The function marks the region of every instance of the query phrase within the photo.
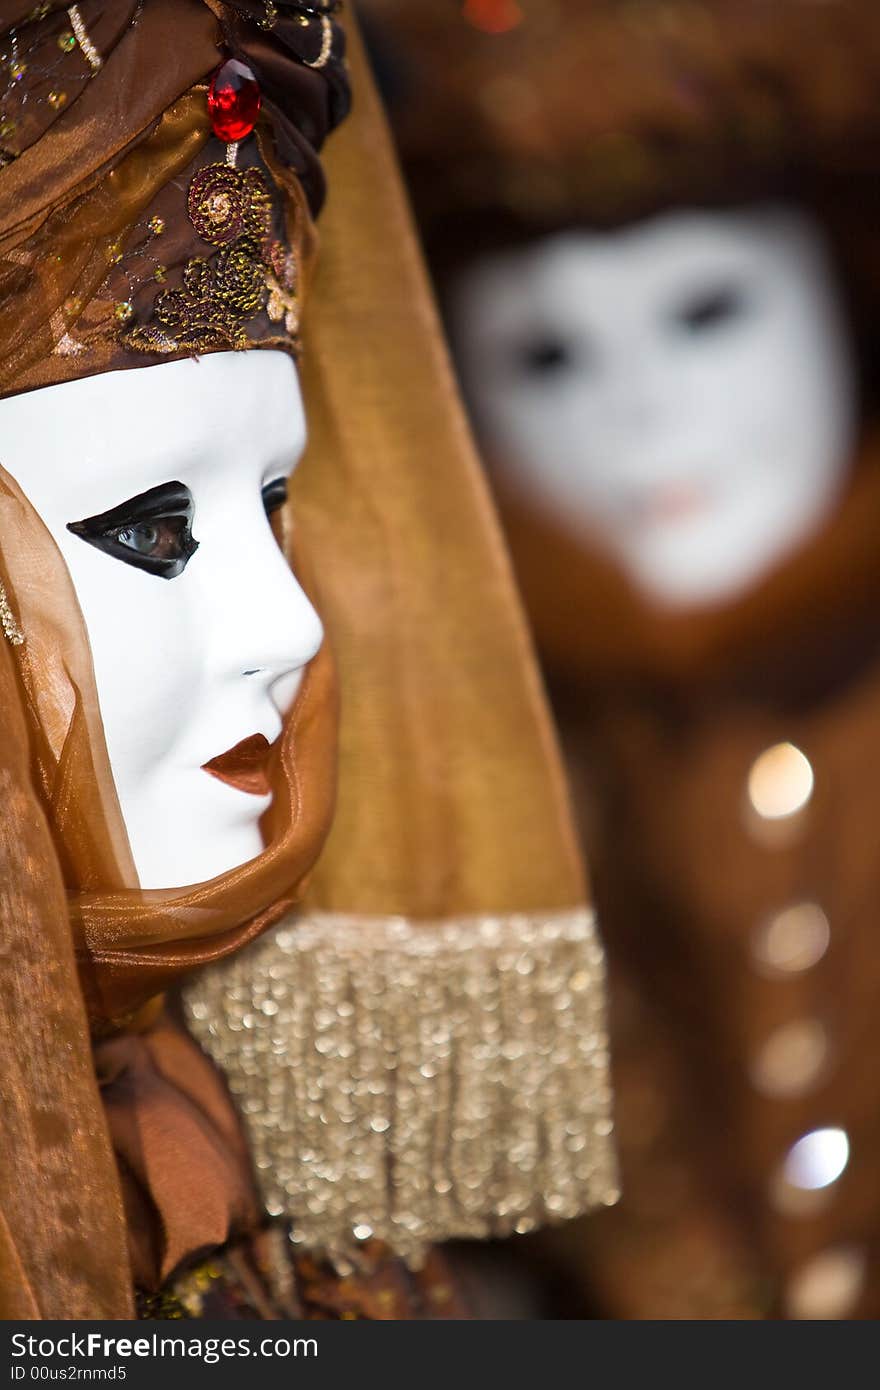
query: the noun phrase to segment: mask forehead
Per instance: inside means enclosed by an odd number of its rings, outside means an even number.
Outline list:
[[[285,354],[268,351],[213,356],[86,378],[13,397],[0,403],[5,466],[26,486],[30,499],[52,527],[110,506],[173,477],[213,487],[221,481],[290,472],[305,444],[305,418],[293,364]]]

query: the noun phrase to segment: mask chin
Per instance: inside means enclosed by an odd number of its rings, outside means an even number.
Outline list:
[[[755,587],[820,530],[839,501],[848,471],[842,459],[808,477],[792,456],[787,467],[778,455],[775,473],[768,459],[765,466],[731,474],[730,485],[704,491],[701,504],[622,536],[607,527],[603,538],[614,545],[619,562],[648,599],[665,606],[682,608],[706,606],[733,601]]]
[[[179,888],[211,880],[258,857],[265,848],[259,821],[271,803],[270,794],[256,795],[224,783],[204,770],[181,771],[172,765],[159,765],[147,783],[119,789],[126,827],[141,888]],[[163,833],[159,826],[175,825],[175,834]]]

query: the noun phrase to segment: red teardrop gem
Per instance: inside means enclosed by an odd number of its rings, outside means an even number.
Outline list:
[[[241,141],[250,134],[254,128],[261,107],[261,95],[259,86],[251,69],[239,60],[229,59],[214,73],[210,84],[207,101],[209,116],[215,136],[226,142]]]

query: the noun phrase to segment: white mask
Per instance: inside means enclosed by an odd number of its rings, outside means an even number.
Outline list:
[[[203,770],[204,765],[255,734],[273,743],[298,687],[303,668],[321,646],[322,626],[278,548],[265,510],[283,499],[283,483],[304,449],[305,423],[296,370],[286,354],[256,349],[109,373],[30,392],[0,401],[0,459],[41,516],[68,566],[88,630],[110,762],[141,887],[178,887],[208,880],[259,855],[263,845],[258,822],[270,802],[270,795],[247,792]],[[154,489],[161,490],[136,507],[124,506]]]
[[[610,234],[569,233],[478,263],[462,276],[451,299],[452,328],[464,385],[485,443],[514,489],[571,529],[600,538],[649,596],[666,604],[694,605],[735,597],[821,524],[841,491],[856,437],[855,377],[846,329],[820,232],[804,213],[781,207],[751,211],[674,212]]]

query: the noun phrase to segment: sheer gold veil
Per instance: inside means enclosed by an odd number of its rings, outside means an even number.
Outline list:
[[[85,1008],[79,992],[64,889],[53,838],[35,790],[29,762],[29,743],[12,649],[0,641],[0,707],[3,711],[3,736],[0,740],[0,780],[3,808],[0,830],[0,1059],[2,1110],[0,1121],[0,1319],[125,1317],[131,1309],[130,1279],[119,1183],[95,1081]]]

